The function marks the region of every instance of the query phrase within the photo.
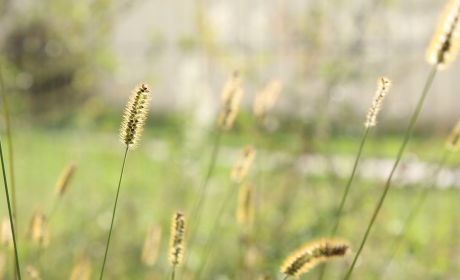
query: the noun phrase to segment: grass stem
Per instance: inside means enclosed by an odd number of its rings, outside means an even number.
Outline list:
[[[196,240],[196,236],[198,231],[201,218],[200,212],[204,199],[205,199],[208,183],[214,169],[215,165],[219,152],[220,142],[222,134],[222,129],[219,127],[216,134],[211,154],[211,158],[207,172],[201,185],[198,193],[195,197],[194,201],[192,205],[192,209],[189,223],[194,229],[190,231],[190,242],[188,246],[189,253],[191,252],[194,246]],[[185,257],[184,266],[183,264],[184,269],[186,268],[190,254],[187,254]]]
[[[10,223],[12,234],[14,247],[15,257],[16,267],[19,279],[20,280],[21,280],[20,267],[20,266],[17,247],[15,229],[13,219],[13,214],[11,205],[6,176],[6,175],[3,152],[1,141],[1,138],[0,141],[0,155],[2,166],[3,177],[4,181],[5,189],[6,196],[8,208],[9,213]]]
[[[353,169],[344,191],[338,211],[336,215],[335,223],[331,232],[330,236],[331,238],[335,237],[340,221],[342,214],[344,205],[352,182],[358,165],[363,148],[369,132],[371,126],[367,126],[369,127],[366,127],[362,137],[358,152],[354,163]],[[327,263],[326,263],[322,265],[319,280],[322,280],[326,271]]]
[[[221,206],[217,215],[211,231],[211,235],[206,245],[202,255],[202,262],[198,271],[194,278],[199,280],[202,272],[204,271],[208,258],[212,250],[215,240],[218,235],[220,231],[220,227],[221,217],[227,208],[229,203],[232,199],[237,188],[235,184],[232,184],[224,197],[224,201]]]
[[[112,232],[113,228],[114,221],[117,205],[120,189],[122,179],[126,160],[127,155],[128,151],[128,147],[126,147],[124,158],[120,175],[120,177],[117,192],[114,207],[112,216],[111,225],[108,237],[105,253],[103,264],[101,271],[100,280],[102,280],[106,262]]]
[[[11,192],[12,204],[13,212],[13,216],[17,221],[18,217],[17,205],[16,192],[15,176],[14,167],[13,144],[12,138],[11,125],[8,103],[6,93],[6,88],[4,82],[3,74],[2,70],[1,57],[0,60],[0,86],[2,93],[2,98],[4,110],[6,131],[7,131],[8,147],[9,156],[8,159],[10,168]],[[14,270],[14,279],[18,279],[18,276],[16,270]],[[17,222],[15,225],[17,231]]]
[[[374,223],[377,217],[382,206],[389,189],[394,174],[403,155],[408,142],[412,134],[419,115],[428,92],[430,88],[436,74],[437,70],[437,66],[434,66],[431,71],[429,75],[419,100],[416,108],[413,114],[409,125],[405,133],[404,139],[398,153],[394,164],[390,174],[385,185],[384,189],[375,209],[370,222],[367,227],[365,234],[362,240],[358,250],[350,267],[344,279],[345,280],[349,279],[359,256],[363,248]]]
[[[381,271],[380,276],[383,277],[391,263],[393,259],[397,253],[402,241],[404,240],[408,233],[411,227],[413,222],[417,216],[428,194],[431,190],[435,188],[438,177],[443,167],[447,161],[452,152],[446,149],[436,169],[430,184],[423,189],[417,198],[406,219],[403,225],[403,229],[400,235],[397,236],[390,247],[390,255],[383,264]]]

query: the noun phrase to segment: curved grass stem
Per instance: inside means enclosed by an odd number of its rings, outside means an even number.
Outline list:
[[[105,253],[102,269],[101,268],[100,280],[102,280],[106,262],[112,232],[113,228],[114,221],[117,205],[120,189],[122,179],[126,160],[128,151],[128,146],[125,151],[125,153],[121,171],[120,176],[117,192],[114,207],[112,216],[111,225],[108,237]]]
[[[13,214],[11,205],[6,176],[4,160],[3,151],[1,142],[1,138],[0,141],[0,155],[2,167],[3,176],[5,188],[5,191],[7,202],[9,214],[10,223],[12,234],[14,247],[16,267],[17,272],[19,279],[20,280],[21,280],[20,265],[18,255],[17,245],[16,238],[15,229],[13,219]]]
[[[361,155],[363,148],[369,132],[371,126],[367,126],[369,127],[366,127],[362,137],[358,152],[354,163],[353,169],[344,191],[339,208],[336,215],[335,223],[331,232],[330,236],[331,238],[335,237],[340,221],[342,214],[344,205],[352,182],[354,178]],[[322,265],[319,280],[322,280],[324,276],[327,267],[327,263],[326,263]]]
[[[404,225],[403,229],[401,234],[396,237],[390,247],[390,254],[384,263],[383,263],[380,275],[380,278],[384,276],[394,257],[396,255],[401,244],[407,235],[412,225],[412,224],[424,203],[427,196],[430,191],[435,188],[438,177],[441,171],[448,159],[452,152],[446,149],[436,169],[430,184],[425,187],[421,192],[417,198],[406,219],[403,225]]]
[[[194,230],[190,230],[190,242],[188,246],[189,253],[191,252],[194,246],[196,237],[200,222],[201,218],[201,207],[204,202],[206,194],[208,183],[211,176],[213,172],[215,165],[219,152],[220,142],[222,134],[222,129],[218,128],[215,138],[211,154],[210,164],[205,177],[201,185],[198,193],[195,197],[192,207],[189,224],[193,226]],[[186,269],[190,254],[186,254],[183,269]]]
[[[412,134],[419,115],[423,105],[425,99],[433,81],[437,71],[437,66],[434,66],[431,71],[429,75],[419,100],[416,108],[413,114],[409,125],[405,133],[404,139],[398,153],[394,164],[386,183],[383,191],[375,209],[370,222],[367,227],[365,234],[362,240],[358,250],[350,267],[344,279],[345,280],[349,279],[359,256],[367,240],[368,236],[377,217],[390,187],[393,176],[403,155],[408,142]]]
[[[211,235],[206,245],[202,255],[202,262],[198,271],[194,278],[199,280],[202,272],[204,271],[208,258],[212,250],[215,240],[218,235],[220,231],[220,227],[221,217],[227,208],[234,195],[235,191],[238,188],[232,184],[226,194],[224,198],[224,202],[222,203],[211,231]]]

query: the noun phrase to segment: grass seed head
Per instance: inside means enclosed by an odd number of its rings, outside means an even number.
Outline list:
[[[228,79],[226,83],[222,92],[222,108],[218,119],[218,123],[220,127],[224,130],[228,130],[232,127],[237,115],[239,110],[239,106],[242,98],[243,92],[241,85],[241,79],[238,72],[234,72]]]
[[[253,113],[257,120],[262,120],[266,117],[267,112],[271,110],[275,104],[278,97],[282,89],[282,83],[277,79],[272,79],[263,89],[259,91],[255,98],[253,106]]]
[[[460,42],[459,34],[460,30],[460,0],[450,0],[449,4],[446,6],[444,14],[439,23],[436,31],[433,37],[432,37],[430,45],[427,51],[426,58],[427,62],[432,65],[437,65],[439,69],[443,69],[453,62],[457,56]]]
[[[147,266],[153,266],[156,262],[160,245],[161,238],[162,234],[162,230],[161,226],[154,224],[150,226],[145,239],[142,251],[141,260],[142,263]]]
[[[26,279],[31,280],[40,280],[43,278],[41,278],[39,273],[37,269],[32,266],[27,266],[26,269]]]
[[[70,276],[69,280],[89,280],[92,272],[91,263],[90,259],[86,257],[82,257],[76,264],[73,268]]]
[[[6,254],[4,252],[0,252],[0,279],[4,279],[5,273],[6,272],[7,258]]]
[[[239,156],[232,169],[231,174],[231,178],[234,183],[241,183],[245,178],[254,160],[256,155],[256,151],[254,147],[250,145],[246,145],[241,151]]]
[[[309,243],[303,246],[287,257],[287,258],[279,270],[284,274],[289,275],[297,279],[301,275],[307,272],[318,264],[325,262],[337,257],[344,257],[349,251],[349,243],[344,241],[333,239],[320,239],[320,240]]]
[[[238,225],[246,227],[251,227],[254,221],[255,205],[255,188],[250,184],[242,184],[240,187],[238,196],[237,219]]]
[[[376,121],[378,113],[381,109],[383,100],[389,91],[392,85],[392,81],[385,77],[382,77],[378,79],[377,84],[377,89],[371,106],[368,111],[367,118],[365,125],[367,127],[371,127],[376,125],[378,121]]]
[[[37,210],[32,218],[31,222],[31,226],[30,230],[32,241],[38,245],[43,247],[47,247],[49,244],[49,235],[48,222],[46,217],[41,210]]]
[[[55,191],[58,196],[63,196],[66,192],[74,176],[75,172],[77,168],[77,163],[75,162],[71,162],[66,165],[66,166],[60,175],[55,187]]]
[[[447,149],[453,152],[457,151],[460,147],[460,120],[459,120],[453,129],[451,133],[447,139],[445,145],[446,149]]]
[[[14,248],[13,247],[13,241],[11,227],[10,221],[8,216],[7,216],[3,218],[1,224],[1,241],[4,246],[10,249]]]
[[[169,253],[169,260],[172,265],[181,265],[186,247],[185,237],[186,227],[186,223],[184,213],[178,210],[174,215],[172,220],[170,240]]]
[[[120,132],[120,136],[121,140],[126,146],[129,150],[133,150],[137,146],[148,112],[149,108],[150,94],[150,89],[148,84],[145,83],[138,86],[133,90],[124,112],[123,120],[121,124]]]

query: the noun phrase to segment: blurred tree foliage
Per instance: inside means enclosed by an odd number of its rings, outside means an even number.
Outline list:
[[[106,73],[114,69],[116,60],[108,47],[113,24],[117,11],[124,6],[117,1],[103,0],[91,0],[69,1],[49,0],[47,1],[33,1],[18,3],[11,1],[4,2],[0,8],[2,32],[0,39],[0,50],[6,61],[5,77],[12,97],[13,112],[18,113],[26,112],[39,120],[43,120],[65,114],[79,106],[94,94],[99,78]]]

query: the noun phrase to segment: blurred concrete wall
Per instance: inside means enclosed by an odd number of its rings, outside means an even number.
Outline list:
[[[319,110],[327,110],[333,116],[339,116],[346,105],[364,116],[373,96],[377,77],[384,75],[392,79],[395,84],[385,103],[381,121],[398,121],[405,118],[413,109],[430,69],[424,59],[426,49],[447,1],[422,0],[392,1],[354,1],[256,0],[212,1],[153,0],[133,2],[131,9],[119,17],[113,41],[113,47],[119,59],[119,68],[116,76],[110,82],[116,92],[129,91],[134,84],[144,80],[153,84],[155,89],[154,107],[158,110],[190,110],[205,103],[204,115],[212,116],[212,112],[217,110],[221,87],[228,73],[235,68],[242,68],[245,79],[245,105],[250,106],[256,90],[272,77],[278,77],[286,84],[276,111],[292,113],[294,107],[299,115],[307,117]],[[438,74],[421,117],[421,121],[451,123],[460,117],[458,107],[460,84],[456,78],[460,69],[458,60],[454,65]],[[204,39],[207,50],[197,47],[184,51],[184,43],[195,44],[207,29],[213,35]],[[336,75],[335,71],[350,71],[350,73]],[[318,107],[318,101],[326,105]]]

